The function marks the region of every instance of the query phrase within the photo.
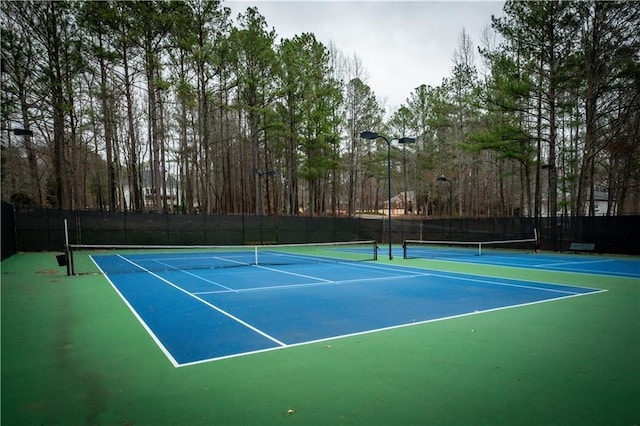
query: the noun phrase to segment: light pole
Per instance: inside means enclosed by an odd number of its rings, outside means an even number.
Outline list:
[[[451,233],[452,229],[451,230],[452,216],[452,182],[443,175],[442,175],[436,179],[441,182],[448,182],[449,184],[449,239],[450,241],[452,237]]]
[[[382,139],[387,143],[387,164],[388,186],[388,234],[389,256],[389,260],[393,259],[392,250],[392,230],[391,225],[392,211],[391,174],[391,141],[396,140],[400,143],[405,144],[410,143],[414,143],[415,139],[410,137],[394,138],[390,139],[375,132],[365,131],[359,134],[361,138],[369,140]]]

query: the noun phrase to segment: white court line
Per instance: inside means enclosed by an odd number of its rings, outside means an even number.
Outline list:
[[[347,283],[397,279],[413,278],[423,276],[429,276],[434,274],[428,273],[414,273],[412,274],[391,276],[387,275],[383,277],[369,278],[364,279],[360,278],[347,280],[331,280],[309,275],[296,273],[259,265],[251,265],[251,266],[270,271],[315,280],[320,282],[314,283],[307,283],[275,286],[257,287],[242,289],[229,289],[229,292],[235,292],[239,293],[244,292],[266,290],[274,290],[325,285],[345,284]],[[207,291],[203,292],[194,292],[194,294],[202,295],[209,294],[218,294],[227,293],[227,291]],[[354,266],[353,269],[364,269],[356,267],[350,262],[336,262],[340,265],[350,267]],[[379,267],[377,269],[393,271],[394,273],[405,272],[401,270]],[[371,268],[376,269],[373,265]]]
[[[585,294],[584,293],[541,287],[534,286],[521,284],[514,284],[503,282],[498,282],[480,279],[476,279],[460,277],[454,277],[445,275],[433,274],[435,276],[459,280],[464,281],[476,282],[484,284],[495,285],[500,286],[520,288],[524,288],[546,292],[552,292],[573,295]],[[568,287],[582,288],[582,287],[549,283],[549,285]]]
[[[182,272],[188,275],[193,277],[211,284],[213,284],[231,292],[235,290],[215,281],[210,280],[205,278],[201,276],[190,272],[186,270],[175,267],[169,264],[167,264],[158,260],[152,260],[155,262],[165,266],[172,269],[173,270]],[[193,293],[196,294],[198,293]]]
[[[590,289],[585,287],[567,285],[567,287],[585,288],[593,291],[586,293],[574,293],[566,291],[515,284],[503,283],[486,280],[426,272],[431,270],[425,269],[425,273],[406,275],[399,275],[365,279],[372,281],[377,280],[400,279],[423,276],[436,276],[465,281],[472,281],[496,285],[529,288],[537,290],[557,292],[567,294],[563,296],[532,302],[495,308],[479,311],[470,312],[452,316],[431,319],[417,322],[407,323],[370,330],[335,336],[331,336],[311,341],[300,342],[291,344],[285,344],[230,314],[172,283],[154,273],[123,257],[118,255],[128,262],[193,298],[255,331],[279,345],[275,347],[211,358],[180,364],[174,359],[151,330],[137,313],[104,272],[103,274],[142,324],[175,367],[189,366],[203,363],[286,348],[339,339],[422,324],[513,308],[569,298],[606,292],[607,290]],[[342,265],[355,269],[375,269],[397,273],[408,270],[415,271],[423,268],[393,266],[389,264],[385,266],[346,263]],[[365,281],[361,279],[357,280],[332,281],[328,280],[316,283],[308,283],[303,285],[328,285],[333,283]],[[499,280],[519,281],[526,282],[528,281],[499,277],[487,277]],[[263,267],[278,272],[287,273],[289,272]],[[474,275],[461,273],[452,273],[456,275]],[[294,286],[277,286],[273,289],[285,287],[285,288]],[[560,286],[562,284],[546,283],[545,284]],[[237,291],[249,291],[252,289],[236,290]],[[308,277],[312,279],[322,280],[316,277]],[[257,291],[265,288],[256,288]],[[294,275],[304,275],[292,273]]]
[[[522,279],[518,279],[501,277],[487,277],[496,281],[491,281],[486,279],[470,278],[475,276],[474,274],[456,273],[451,273],[455,275],[431,272],[429,275],[442,278],[448,278],[457,280],[477,282],[486,284],[520,288],[525,288],[543,291],[547,291],[568,294],[584,294],[582,293],[571,292],[564,290],[560,290],[533,286],[525,284],[516,284],[504,282],[499,282],[500,280],[505,281],[511,281],[527,283],[531,283],[533,281],[527,281]],[[397,268],[410,269],[419,269],[421,268],[409,267],[377,266],[376,265],[366,265],[367,268],[382,269],[398,272]],[[544,284],[561,287],[571,287],[595,291],[599,291],[600,290],[587,287],[554,283],[541,283],[539,284]],[[469,278],[460,276],[458,275],[467,275]]]
[[[221,290],[204,291],[200,292],[195,292],[192,294],[201,295],[217,294],[238,293],[266,290],[284,289],[288,289],[305,287],[322,286],[326,286],[334,283],[328,282],[315,282],[313,283],[307,283],[295,284],[279,286],[275,286],[257,287],[241,289],[237,289],[229,291]]]
[[[118,254],[117,256],[137,267],[187,295],[193,298],[235,321],[259,334],[277,344],[281,346],[286,346],[286,344],[264,332],[256,327],[246,322],[226,311],[214,305],[192,293],[189,292],[153,272]]]
[[[521,288],[533,289],[533,290],[554,292],[566,294],[583,294],[564,290],[553,289],[522,284],[516,284],[504,282],[485,280],[487,279],[470,278],[462,277],[457,275],[468,275],[473,278],[474,274],[454,273],[455,275],[451,275],[431,272],[425,274],[436,277],[453,279],[456,280],[476,282],[486,284],[503,286]],[[407,269],[407,267],[382,266],[374,265],[357,265],[366,268],[392,271],[397,273]],[[532,282],[518,279],[495,277],[490,277],[491,279],[498,280],[505,280],[529,283]],[[591,290],[590,288],[569,285],[565,285],[554,283],[540,283],[545,284],[566,287],[570,287],[583,288]],[[411,275],[406,275],[403,277],[411,277]],[[420,268],[408,268],[410,269],[418,269]]]
[[[280,273],[291,275],[299,277],[317,280],[323,282],[330,283],[333,281],[325,279],[313,276],[302,274],[286,271],[281,270],[273,268],[263,266],[259,265],[251,265],[253,266],[262,269]]]
[[[536,267],[540,267],[542,268],[552,266],[576,265],[580,265],[594,263],[602,263],[611,262],[614,260],[612,259],[607,259],[603,260],[584,261],[572,262],[559,262],[543,264],[537,264],[532,266]]]
[[[268,290],[282,290],[293,289],[303,287],[325,286],[334,285],[378,281],[394,280],[427,276],[431,276],[433,274],[416,274],[412,275],[388,276],[381,277],[359,279],[339,280],[331,281],[326,279],[324,282],[304,283],[298,284],[282,285],[259,287],[255,287],[225,291],[220,290],[199,292],[195,292],[192,294],[202,295],[211,294],[238,293]]]
[[[573,295],[584,293],[525,284],[519,284],[505,281],[513,281],[525,283],[532,283],[529,281],[509,278],[495,277],[489,277],[492,279],[486,279],[472,278],[474,275],[460,273],[453,275],[429,272],[421,273],[416,273],[404,275],[388,276],[365,279],[339,280],[329,280],[307,275],[254,265],[263,269],[321,281],[318,283],[309,283],[279,286],[258,287],[246,289],[238,289],[233,291],[238,293],[251,291],[268,290],[275,290],[292,288],[307,287],[315,285],[338,284],[344,284],[348,283],[411,278],[426,276],[430,276],[461,281],[475,282],[488,285],[510,287],[528,289],[545,292],[557,293]],[[361,268],[354,267],[354,269],[374,269],[386,271],[390,271],[396,273],[406,271],[405,267],[382,266],[372,265],[357,265]],[[551,286],[581,288],[593,290],[589,288],[571,285],[566,285],[554,283],[539,283]],[[227,293],[223,291],[214,291],[210,292],[200,292],[195,294],[214,294]],[[455,275],[469,275],[469,278]],[[350,266],[352,264],[344,264]]]
[[[594,292],[575,294],[554,298],[500,307],[443,317],[408,323],[406,323],[364,331],[328,337],[309,341],[300,342],[286,345],[287,348],[312,344],[369,334],[425,324],[475,315],[515,308],[539,304],[599,293],[605,292],[608,290],[602,290]],[[285,347],[266,348],[266,349],[247,352],[228,355],[179,364],[178,367],[183,367],[237,357],[283,349]]]
[[[109,275],[105,273],[92,256],[90,256],[91,260],[98,269],[107,280],[126,305],[151,337],[152,339],[173,365],[175,367],[180,367],[181,365],[171,354],[161,341],[129,302],[125,296],[121,293],[117,287],[109,277]]]

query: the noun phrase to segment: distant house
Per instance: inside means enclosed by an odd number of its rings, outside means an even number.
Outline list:
[[[400,215],[406,212],[411,213],[415,204],[415,191],[408,191],[406,192],[401,192],[391,198],[391,204],[392,214],[396,215]],[[383,204],[385,210],[388,211],[389,205],[389,200],[385,200]]]
[[[143,196],[145,209],[152,209],[155,191],[153,186],[151,170],[145,169],[141,174],[141,189]],[[171,206],[177,203],[179,188],[179,182],[172,174],[167,174],[165,181],[166,187],[166,198]],[[128,181],[124,181],[123,186],[124,196],[126,200],[130,200],[130,189]],[[158,189],[162,192],[162,186]]]
[[[599,191],[594,191],[595,215],[599,216],[602,215],[606,215],[609,207],[609,197],[607,192]]]
[[[595,206],[594,210],[596,216],[601,216],[606,215],[609,207],[609,196],[607,192],[601,191],[594,191],[594,202]],[[548,216],[548,200],[545,195],[543,198],[542,212],[542,216]],[[565,213],[560,205],[560,199],[561,195],[559,195],[558,201],[557,214],[561,215]],[[584,204],[584,209],[588,214],[589,204],[589,195],[587,194]],[[573,213],[571,208],[569,205],[567,213],[570,215]],[[570,199],[570,194],[567,193],[565,198]],[[614,211],[611,213],[615,213],[615,203],[614,206]]]

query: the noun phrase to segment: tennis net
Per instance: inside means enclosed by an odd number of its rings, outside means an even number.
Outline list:
[[[452,241],[405,240],[403,243],[403,254],[405,259],[418,258],[440,258],[466,256],[497,255],[502,255],[513,253],[531,252],[536,251],[537,245],[537,238],[530,238],[528,239],[517,239],[497,241],[476,241],[472,242]]]
[[[377,245],[375,241],[356,241],[326,243],[278,245],[181,246],[147,245],[69,245],[67,251],[70,262],[70,274],[74,275],[95,272],[95,264],[105,274],[158,271],[209,269],[257,265],[279,265],[348,262],[377,260]]]

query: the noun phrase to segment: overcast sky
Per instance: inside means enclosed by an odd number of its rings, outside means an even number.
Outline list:
[[[276,29],[278,44],[281,38],[289,38],[305,32],[313,33],[319,41],[328,46],[330,41],[347,57],[358,56],[368,75],[368,84],[379,99],[385,103],[388,112],[405,103],[413,90],[421,84],[436,86],[451,73],[453,54],[458,45],[460,34],[464,28],[475,46],[480,45],[483,30],[491,24],[491,15],[502,16],[503,1],[345,1],[327,0],[319,1],[225,0],[223,5],[231,8],[234,23],[239,12],[243,13],[247,7],[256,6],[265,18],[269,27]]]

